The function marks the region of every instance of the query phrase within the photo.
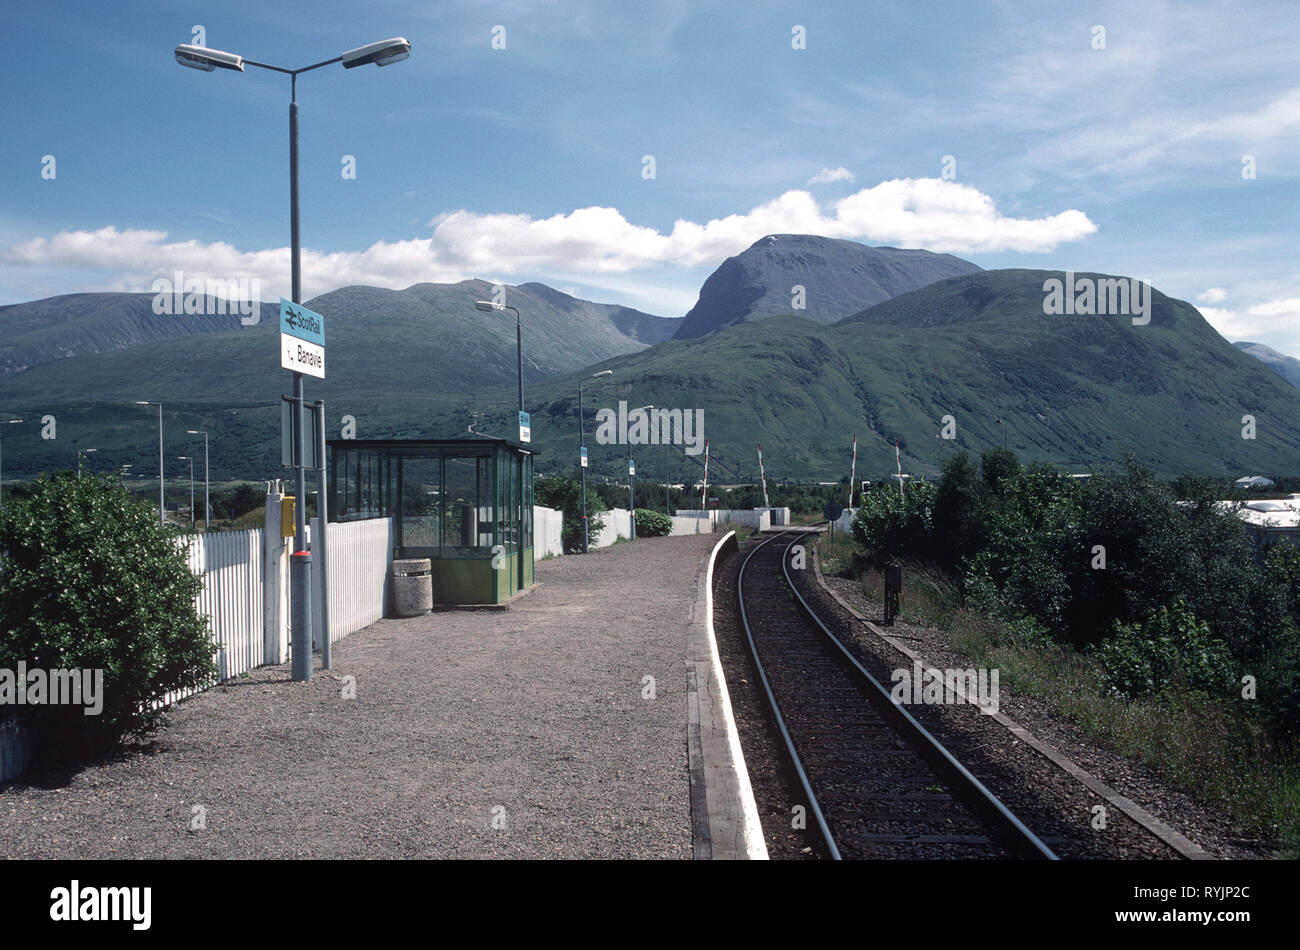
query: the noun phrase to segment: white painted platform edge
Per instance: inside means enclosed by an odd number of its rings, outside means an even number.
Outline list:
[[[705,620],[713,676],[718,686],[719,707],[723,718],[734,768],[736,773],[744,818],[743,834],[748,858],[752,860],[768,860],[769,856],[731,705],[717,644],[713,620],[713,572],[717,555],[722,545],[736,533],[730,530],[715,545],[711,552],[705,578]]]

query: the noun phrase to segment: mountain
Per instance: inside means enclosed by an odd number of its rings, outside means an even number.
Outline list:
[[[715,481],[723,464],[752,478],[760,440],[769,478],[836,480],[848,473],[850,441],[857,434],[859,477],[875,479],[894,470],[894,439],[899,439],[905,471],[934,474],[955,449],[979,450],[1006,443],[1024,459],[1056,462],[1078,472],[1115,463],[1130,452],[1158,472],[1295,474],[1300,451],[1300,391],[1215,332],[1192,305],[1152,291],[1149,324],[1135,326],[1127,316],[1045,315],[1043,283],[1060,272],[994,269],[951,278],[905,293],[829,326],[801,316],[743,322],[698,339],[674,339],[526,384],[525,394],[540,471],[577,471],[577,384],[599,368],[614,374],[583,387],[588,433],[594,432],[596,410],[627,404],[703,410]],[[43,442],[32,425],[4,431],[4,472],[14,475],[75,464],[77,445],[99,449],[91,458],[97,471],[132,463],[136,474],[156,477],[156,415],[133,399],[163,398],[167,444],[183,455],[197,448],[187,428],[212,431],[212,470],[215,479],[279,477],[279,394],[288,388],[288,375],[277,370],[271,333],[234,364],[216,344],[229,334],[156,343],[133,350],[74,358],[0,379],[0,406],[26,419],[58,415],[58,442]],[[463,359],[463,346],[434,347],[405,324],[406,337],[387,335],[378,316],[329,323],[329,380],[307,380],[308,399],[325,398],[330,436],[338,435],[343,415],[355,418],[357,438],[460,437],[468,432],[514,436],[516,395],[511,372],[496,371],[497,388],[444,386],[448,363],[447,352]],[[592,476],[624,479],[628,455],[636,459],[639,480],[696,478],[701,460],[661,446],[604,445],[588,434]],[[470,312],[466,322],[488,321],[512,336],[511,316]],[[957,422],[955,443],[937,438],[947,414]],[[525,348],[539,331],[524,308]],[[1244,414],[1255,417],[1255,439],[1242,439]],[[236,340],[262,340],[254,328],[233,334]],[[481,285],[465,290],[465,301],[488,290]],[[169,463],[169,475],[180,477],[183,463]]]
[[[1285,355],[1262,344],[1242,341],[1232,343],[1237,348],[1259,360],[1294,386],[1300,387],[1300,360]]]
[[[703,409],[712,453],[753,475],[755,443],[761,441],[769,477],[836,479],[848,473],[851,438],[858,435],[858,471],[868,478],[894,471],[894,438],[900,441],[905,471],[935,473],[947,455],[962,448],[977,452],[1004,442],[1026,460],[1052,461],[1077,471],[1114,464],[1130,452],[1160,473],[1294,473],[1300,456],[1300,434],[1290,422],[1300,414],[1300,392],[1222,338],[1192,305],[1153,291],[1148,325],[1134,325],[1128,316],[1045,315],[1043,283],[1060,272],[997,269],[954,278],[894,298],[829,327],[798,317],[741,323],[699,340],[680,340],[599,364],[615,373],[607,390],[586,390],[589,425],[595,409],[618,403]],[[558,452],[562,469],[576,453],[574,376],[540,383],[531,396],[534,438],[550,458]],[[659,478],[663,450],[656,446],[598,446],[588,439],[592,469],[616,474],[631,453],[643,478]],[[477,431],[509,431],[508,402],[488,391],[477,395],[461,410],[478,414]],[[937,438],[947,414],[957,422],[955,444]],[[1255,417],[1256,438],[1242,439],[1243,414]],[[674,478],[684,470],[672,454]]]
[[[6,332],[0,376],[0,398],[9,401],[35,395],[62,401],[89,398],[118,401],[168,396],[173,402],[209,402],[217,391],[242,402],[277,399],[284,383],[277,361],[278,306],[263,304],[260,323],[242,327],[239,316],[153,315],[151,294],[80,294],[0,308],[0,327]],[[399,291],[363,286],[344,287],[304,302],[326,318],[327,380],[313,388],[323,394],[422,390],[460,392],[516,382],[515,314],[477,312],[474,301],[492,298],[493,285],[479,279],[452,284],[418,284]],[[670,337],[681,322],[614,305],[583,301],[538,283],[507,288],[506,302],[522,311],[525,384],[620,354],[634,352]]]
[[[675,334],[678,339],[696,338],[745,320],[791,313],[822,323],[832,323],[872,305],[939,280],[979,271],[980,267],[954,256],[926,251],[866,246],[855,242],[808,235],[781,234],[764,237],[737,256],[726,259],[704,283],[697,302]],[[797,307],[794,287],[804,287],[804,308]]]
[[[241,327],[240,317],[232,313],[216,313],[230,309],[223,300],[218,308],[216,298],[205,297],[205,310],[213,315],[154,314],[152,293],[78,293],[0,307],[0,377],[22,372],[28,368],[63,359],[204,334],[238,331]],[[261,304],[261,321],[278,320],[278,305]]]

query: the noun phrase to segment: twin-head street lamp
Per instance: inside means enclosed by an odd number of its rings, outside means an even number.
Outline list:
[[[136,401],[136,405],[157,406],[158,410],[159,454],[159,505],[160,523],[166,525],[165,510],[164,485],[163,427],[163,411],[162,402]]]
[[[210,527],[210,493],[209,470],[208,437],[208,432],[201,430],[187,430],[187,434],[203,435],[205,448],[205,463],[204,467],[205,477],[205,530]]]
[[[521,330],[521,319],[519,310],[512,306],[496,302],[479,300],[475,302],[476,309],[483,312],[487,312],[511,310],[515,312],[517,324],[517,356],[518,378],[518,409],[521,414],[524,410],[524,403],[522,381],[522,353]]]
[[[193,458],[186,456],[180,456],[176,459],[181,460],[189,461],[190,465],[190,474],[191,502],[190,506],[191,516],[191,524],[192,530],[195,526],[194,493],[194,479]]]
[[[291,80],[291,100],[289,106],[289,132],[291,239],[291,291],[293,304],[301,304],[299,207],[298,108],[296,97],[296,79],[299,74],[339,62],[347,69],[370,64],[382,67],[409,58],[411,45],[405,38],[395,37],[350,50],[337,57],[297,69],[289,69],[246,59],[233,53],[184,44],[176,47],[175,58],[181,65],[207,72],[222,69],[242,72],[247,65],[289,75]],[[311,613],[308,594],[311,574],[311,558],[306,549],[306,501],[304,459],[304,440],[307,429],[302,374],[295,371],[293,375],[293,397],[297,423],[293,431],[295,471],[295,554],[291,561],[291,591],[293,640],[292,677],[295,681],[310,680],[312,672],[311,649],[312,642]],[[328,637],[324,637],[322,656],[325,667],[329,665]]]
[[[14,418],[15,419],[0,420],[0,425],[15,424],[20,424],[23,420]],[[2,503],[2,467],[0,467],[0,503]],[[0,461],[2,461],[1,457]]]
[[[613,376],[612,370],[603,370],[579,380],[579,432],[580,454],[581,494],[583,534],[583,554],[588,553],[589,542],[588,519],[586,507],[586,481],[585,477],[587,462],[584,438],[585,425],[584,421],[582,396],[583,384],[587,379],[596,379]]]

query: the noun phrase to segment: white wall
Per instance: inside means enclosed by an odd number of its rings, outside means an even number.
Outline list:
[[[591,549],[610,546],[615,543],[618,538],[631,538],[631,512],[626,509],[614,508],[599,514],[605,524],[602,530],[589,538],[588,547]]]
[[[761,509],[720,509],[698,510],[680,510],[676,512],[677,517],[689,519],[700,519],[707,527],[701,527],[701,531],[711,531],[714,526],[730,523],[738,524],[764,531],[772,526],[771,513],[774,509],[759,508]],[[693,530],[681,533],[696,533]]]
[[[562,536],[563,512],[543,507],[533,507],[534,551],[535,561],[547,556],[559,556],[563,554]]]

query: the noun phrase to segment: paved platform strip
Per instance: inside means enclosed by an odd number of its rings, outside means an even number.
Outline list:
[[[691,858],[693,850],[687,735],[686,659],[699,579],[718,534],[643,540],[579,556],[537,562],[538,590],[505,610],[453,610],[418,618],[382,621],[336,644],[333,672],[317,672],[310,683],[291,683],[288,666],[263,668],[180,704],[154,747],[62,775],[27,776],[0,788],[0,856],[54,858]]]

